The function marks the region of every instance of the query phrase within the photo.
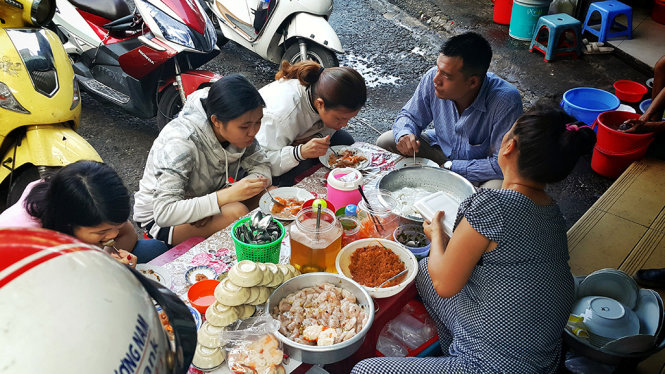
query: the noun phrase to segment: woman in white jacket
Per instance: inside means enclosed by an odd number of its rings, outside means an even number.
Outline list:
[[[247,79],[240,75],[230,75],[219,80],[210,87],[199,90],[190,95],[178,116],[166,125],[152,145],[138,191],[135,195],[134,218],[152,237],[163,241],[170,245],[175,245],[193,236],[207,237],[229,225],[250,211],[243,202],[260,194],[271,182],[270,166],[255,137],[261,125],[264,102],[257,90]]]
[[[266,104],[261,128],[257,136],[258,141],[270,161],[274,184],[282,186],[292,185],[296,176],[314,165],[320,156],[325,155],[330,145],[349,145],[355,142],[349,133],[341,129],[347,125],[349,120],[356,116],[366,101],[367,92],[365,82],[361,75],[352,68],[344,67],[324,68],[314,61],[303,61],[292,65],[284,61],[275,77],[276,81],[269,84],[259,90]]]

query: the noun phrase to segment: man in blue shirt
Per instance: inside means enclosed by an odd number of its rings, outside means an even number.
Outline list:
[[[412,97],[401,110],[391,130],[381,135],[377,141],[378,146],[406,156],[417,156],[432,159],[443,167],[459,174],[481,187],[500,188],[503,177],[497,161],[503,135],[510,129],[515,121],[523,112],[520,94],[515,87],[492,73],[487,73],[492,55],[491,45],[480,34],[469,32],[449,38],[442,47],[435,66],[424,75]],[[433,129],[426,129],[433,122]]]

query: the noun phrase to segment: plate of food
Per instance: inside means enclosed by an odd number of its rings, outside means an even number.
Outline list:
[[[401,160],[395,164],[395,169],[401,169],[407,167],[421,167],[425,166],[438,167],[440,166],[434,161],[429,159],[417,157],[416,158],[410,157],[406,157]]]
[[[357,169],[361,169],[369,165],[369,159],[365,153],[361,149],[350,146],[331,146],[325,155],[319,157],[320,162],[325,166],[331,169],[347,167]]]
[[[283,204],[283,205],[273,203],[268,194],[264,194],[259,201],[259,207],[262,213],[266,214],[270,214],[274,217],[281,220],[293,220],[301,208],[304,202],[314,198],[313,194],[304,189],[296,187],[280,187],[270,191],[270,193],[275,199]]]
[[[196,266],[189,269],[185,274],[187,284],[191,285],[200,281],[211,279],[216,279],[217,275],[216,271],[210,266]]]
[[[173,329],[171,324],[166,314],[160,305],[156,305],[155,307],[162,325],[168,336],[170,340],[175,340]],[[195,322],[197,331],[199,329],[202,323],[202,318],[200,313],[194,308],[188,305],[188,308]]]
[[[166,287],[170,289],[171,285],[171,278],[167,271],[161,267],[147,264],[137,264],[136,269],[148,278],[156,281],[160,283]]]

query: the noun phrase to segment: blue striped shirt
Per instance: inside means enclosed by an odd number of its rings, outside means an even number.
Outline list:
[[[413,96],[400,111],[393,126],[393,132],[396,143],[400,137],[407,134],[422,135],[432,145],[439,145],[447,158],[453,162],[451,170],[463,176],[472,182],[482,182],[494,179],[503,179],[502,173],[498,165],[498,154],[503,135],[510,129],[515,121],[522,113],[522,101],[518,90],[512,85],[492,73],[487,73],[477,97],[471,105],[459,114],[454,101],[436,97],[433,81],[437,67],[433,67],[422,78]],[[434,129],[426,129],[433,121]]]

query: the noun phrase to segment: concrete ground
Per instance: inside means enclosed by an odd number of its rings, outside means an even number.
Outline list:
[[[393,4],[406,11],[442,34],[453,35],[467,31],[476,31],[487,37],[493,48],[494,56],[490,70],[514,84],[521,92],[526,110],[538,102],[560,103],[564,91],[576,87],[594,87],[614,92],[612,85],[616,80],[625,79],[644,82],[651,77],[652,72],[637,71],[638,65],[620,58],[613,54],[605,55],[585,55],[577,60],[565,58],[548,63],[544,61],[542,53],[528,51],[529,43],[512,39],[508,34],[508,26],[496,24],[492,22],[493,6],[489,0],[388,0]],[[572,226],[611,184],[613,180],[597,175],[590,167],[591,154],[581,158],[571,175],[564,181],[548,186],[548,192],[559,202],[568,227]]]
[[[374,142],[380,133],[389,129],[398,111],[411,96],[420,78],[434,63],[441,43],[452,35],[468,31],[477,31],[489,39],[495,52],[491,70],[515,85],[523,96],[525,110],[540,101],[559,102],[563,93],[570,88],[582,86],[595,87],[611,91],[613,82],[618,79],[629,79],[643,82],[650,76],[639,71],[614,55],[599,55],[585,56],[578,60],[566,59],[549,63],[544,62],[542,54],[528,52],[528,43],[515,40],[508,36],[508,27],[492,23],[492,3],[488,0],[336,0],[330,23],[339,36],[346,53],[339,56],[341,64],[353,67],[362,73],[368,84],[368,101],[358,117],[361,121],[352,121],[348,128],[357,141]],[[158,133],[154,121],[135,118],[109,104],[100,102],[84,92],[80,133],[99,153],[103,159],[117,170],[132,193],[137,190],[150,146]],[[611,184],[611,180],[596,175],[590,168],[590,154],[580,161],[572,175],[565,180],[549,187],[549,191],[559,203],[569,228]],[[273,80],[277,66],[232,43],[227,43],[217,57],[201,68],[222,74],[242,73],[259,88]]]

